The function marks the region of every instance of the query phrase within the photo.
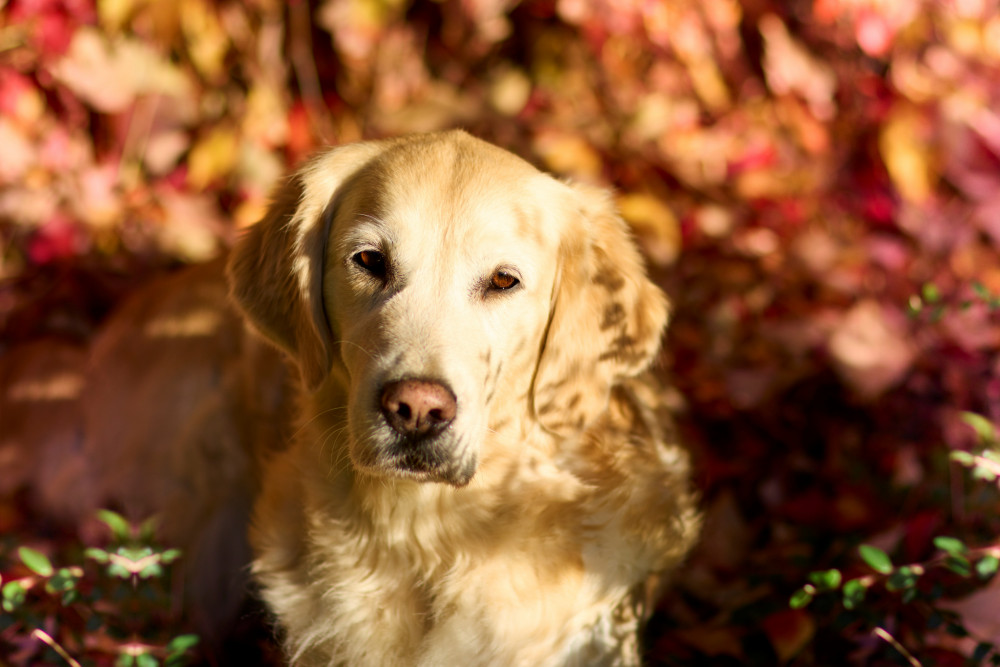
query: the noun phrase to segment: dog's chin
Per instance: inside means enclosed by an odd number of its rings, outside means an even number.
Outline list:
[[[455,487],[464,487],[472,480],[477,468],[477,456],[462,452],[445,438],[439,436],[428,441],[416,443],[401,439],[395,439],[380,446],[367,448],[351,447],[351,457],[354,467],[361,473],[374,477],[404,479],[419,482],[448,484]],[[365,449],[361,454],[358,449]]]
[[[423,483],[442,483],[457,487],[464,487],[471,481],[475,473],[476,468],[475,464],[466,462],[450,466],[439,466],[423,469],[419,464],[415,465],[404,461],[387,468],[387,475],[403,479],[407,479]]]

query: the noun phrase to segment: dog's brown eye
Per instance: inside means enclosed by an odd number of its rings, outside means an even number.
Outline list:
[[[386,273],[386,268],[385,259],[381,252],[370,250],[365,250],[355,254],[352,259],[356,264],[375,276],[381,278],[385,277]]]
[[[490,288],[497,290],[508,290],[519,284],[518,278],[508,272],[502,271],[496,271],[492,276],[490,282]]]

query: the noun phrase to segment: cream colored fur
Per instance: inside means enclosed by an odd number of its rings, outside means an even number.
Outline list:
[[[668,314],[664,296],[646,277],[639,255],[605,192],[559,182],[504,151],[458,131],[340,147],[316,157],[285,184],[267,218],[250,230],[231,256],[229,273],[234,299],[252,325],[296,361],[302,378],[301,423],[291,446],[266,460],[251,533],[254,574],[278,620],[290,663],[301,665],[628,665],[640,662],[637,636],[655,576],[675,568],[694,540],[699,525],[688,486],[688,459],[670,435],[661,392],[646,371],[657,351]],[[379,395],[386,383],[408,378],[430,378],[450,388],[458,404],[454,419],[439,435],[416,445],[404,443],[379,411]],[[433,463],[410,465],[398,452],[410,446],[434,447]],[[359,252],[379,252],[388,267],[382,278],[359,265]],[[490,285],[497,270],[516,277],[520,284],[504,292]]]

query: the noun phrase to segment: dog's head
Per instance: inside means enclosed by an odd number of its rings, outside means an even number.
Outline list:
[[[229,266],[233,297],[253,327],[295,359],[306,391],[314,392],[328,382],[340,383],[347,394],[347,447],[355,468],[368,473],[463,485],[473,477],[486,433],[535,420],[550,432],[565,436],[582,430],[606,409],[613,383],[646,369],[657,350],[667,315],[665,298],[646,277],[638,252],[605,192],[558,182],[507,152],[458,131],[337,147],[315,158],[283,186],[266,218],[251,229],[234,250]]]

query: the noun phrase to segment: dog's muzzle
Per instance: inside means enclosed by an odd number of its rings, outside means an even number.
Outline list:
[[[460,486],[468,483],[474,473],[475,461],[464,461],[456,439],[449,429],[456,417],[458,409],[457,400],[452,390],[442,382],[423,378],[409,378],[386,383],[382,388],[379,399],[381,412],[386,422],[397,435],[397,440],[388,453],[393,466],[403,471],[425,475],[432,480]]]

